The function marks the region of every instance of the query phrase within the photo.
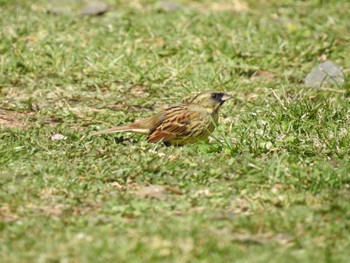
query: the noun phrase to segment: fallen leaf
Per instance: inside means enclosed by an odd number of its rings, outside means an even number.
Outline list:
[[[282,185],[280,184],[276,184],[272,186],[271,191],[272,193],[276,193],[280,191],[282,189]]]
[[[213,195],[210,191],[209,189],[201,189],[197,191],[194,194],[195,197],[211,197]]]
[[[266,80],[270,81],[274,79],[275,75],[271,72],[263,70],[258,70],[260,71],[257,71],[253,77],[254,79],[254,77],[266,79]]]
[[[140,189],[135,192],[135,195],[140,198],[147,198],[161,200],[165,200],[169,198],[165,187],[160,185],[152,185],[148,186],[142,187]]]
[[[178,195],[183,195],[183,192],[180,190],[169,186],[165,186],[165,189],[168,191]]]
[[[11,211],[11,207],[7,204],[2,204],[0,207],[0,220],[4,222],[9,222],[17,220],[19,218],[16,214]]]
[[[146,98],[147,97],[150,95],[148,92],[147,88],[139,85],[135,85],[137,86],[132,87],[130,91],[130,93],[136,97]]]
[[[289,235],[282,233],[276,234],[269,233],[265,234],[255,234],[257,235],[249,234],[242,234],[231,237],[233,242],[243,243],[262,244],[273,243],[277,243],[281,245],[290,246],[293,242],[291,237]]]
[[[67,137],[61,134],[55,134],[51,136],[51,140],[66,140],[67,138]]]
[[[218,11],[216,12],[225,11],[244,12],[248,10],[249,8],[246,2],[245,2],[241,0],[231,0],[233,1],[219,2],[220,3],[215,2],[210,4],[200,4],[196,3],[195,6],[198,10],[202,12],[213,11]]]

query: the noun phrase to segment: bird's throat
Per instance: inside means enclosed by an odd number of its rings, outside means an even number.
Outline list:
[[[210,114],[212,114],[214,111],[214,109],[212,108],[206,108],[206,112]]]

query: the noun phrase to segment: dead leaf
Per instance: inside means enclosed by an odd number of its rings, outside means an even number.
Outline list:
[[[67,137],[61,134],[55,134],[51,136],[51,140],[55,140],[53,141],[60,140],[66,140],[67,138]]]
[[[242,234],[233,236],[232,239],[233,242],[243,243],[262,244],[273,243],[277,243],[281,245],[290,246],[293,242],[291,237],[289,235],[281,233],[276,234],[270,233],[266,233],[264,234]]]
[[[152,107],[146,107],[138,105],[128,105],[128,111],[140,112],[141,110],[141,112],[146,111],[152,111]]]
[[[232,1],[222,2],[216,3],[218,2],[216,2],[208,4],[195,4],[195,5],[199,11],[204,12],[210,11],[214,11],[218,12],[223,11],[243,12],[245,12],[249,10],[247,3],[241,0],[230,0]]]
[[[131,87],[130,93],[136,97],[146,98],[147,97],[150,95],[147,88],[139,85],[138,85]]]
[[[244,244],[254,244],[258,245],[271,244],[276,243],[283,246],[288,247],[292,246],[294,242],[293,237],[288,234],[284,233],[272,233],[274,232],[258,233],[241,232],[232,232],[232,230],[227,228],[214,228],[210,230],[217,236],[220,237],[220,241],[232,242]]]
[[[146,186],[142,187],[135,192],[135,195],[140,198],[147,198],[161,200],[166,200],[170,197],[168,195],[165,187],[160,185],[149,185],[151,186]]]
[[[243,198],[237,197],[233,199],[230,204],[230,211],[234,214],[241,214],[248,215],[252,213],[250,208],[250,204],[248,200],[247,200]]]
[[[109,183],[109,185],[114,187],[118,189],[118,190],[122,190],[122,191],[126,190],[126,187],[122,185],[117,182],[111,182],[113,183]]]
[[[276,193],[280,191],[282,189],[282,185],[280,184],[276,184],[272,186],[271,191],[272,193]]]
[[[246,96],[246,100],[250,102],[251,101],[253,101],[259,98],[260,97],[259,94],[254,93],[250,93]]]
[[[67,205],[60,203],[55,203],[57,204],[43,205],[38,205],[30,204],[25,207],[36,211],[41,212],[44,214],[51,216],[55,218],[60,217],[67,208]]]
[[[165,189],[168,191],[178,195],[183,195],[183,192],[180,190],[169,186],[165,186]]]
[[[201,189],[197,191],[194,194],[195,197],[211,197],[213,195],[210,191],[209,189]]]
[[[328,60],[328,58],[326,54],[322,54],[320,58],[322,62],[324,62]]]
[[[191,253],[195,247],[195,246],[193,238],[189,237],[186,238],[177,240],[177,242],[176,242],[182,253],[187,254]]]
[[[153,250],[158,250],[160,255],[165,256],[169,255],[171,252],[172,247],[173,249],[173,243],[169,240],[163,239],[162,237],[158,236],[153,236],[149,237],[145,237],[141,238],[141,242],[142,242],[147,245],[147,246]]]
[[[253,78],[261,78],[266,80],[271,81],[275,78],[275,75],[271,72],[263,70],[260,70],[256,72],[252,77]]]
[[[0,217],[1,221],[8,222],[14,221],[18,219],[19,217],[17,215],[12,212],[10,206],[7,204],[2,204],[0,208]]]

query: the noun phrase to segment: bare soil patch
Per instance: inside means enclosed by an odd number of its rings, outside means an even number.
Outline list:
[[[20,113],[8,110],[2,109],[0,109],[0,125],[1,127],[10,128],[25,128],[28,124],[27,120],[26,119],[30,113]]]

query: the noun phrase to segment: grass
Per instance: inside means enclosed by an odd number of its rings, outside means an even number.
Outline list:
[[[162,11],[154,1],[109,1],[111,11],[101,17],[81,17],[74,14],[84,5],[83,1],[63,1],[56,5],[51,1],[17,1],[0,1],[2,13],[0,20],[0,184],[0,254],[3,262],[277,262],[348,262],[350,247],[350,141],[349,86],[314,89],[305,88],[303,82],[307,73],[322,60],[329,59],[343,67],[345,75],[349,75],[350,61],[348,1],[250,1],[237,1],[233,4],[221,1],[182,1],[182,9],[170,12]],[[124,134],[124,142],[118,143],[119,134],[84,139],[88,133],[150,115],[164,104],[174,104],[204,89],[224,90],[234,96],[234,100],[223,107],[220,124],[210,142],[176,148],[147,143],[143,136]],[[73,14],[52,15],[45,11],[54,7],[70,7]],[[54,134],[62,134],[66,139],[52,140]]]

